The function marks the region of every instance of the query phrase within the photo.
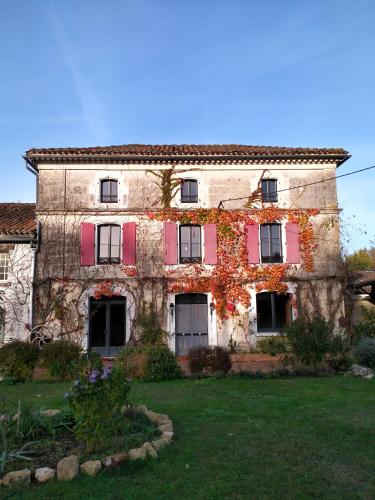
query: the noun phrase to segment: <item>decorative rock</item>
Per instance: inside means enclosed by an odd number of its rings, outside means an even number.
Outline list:
[[[170,441],[165,438],[163,436],[157,440],[152,441],[151,443],[154,448],[158,451],[162,448],[169,444]]]
[[[150,442],[145,442],[142,446],[146,451],[148,456],[152,458],[157,458],[157,453],[155,449],[151,444]]]
[[[162,433],[165,432],[173,432],[173,426],[172,421],[169,420],[168,422],[164,423],[159,425],[158,428]]]
[[[90,461],[87,461],[80,465],[80,470],[90,476],[93,476],[99,473],[102,468],[102,464],[100,460],[94,460]]]
[[[74,455],[71,455],[64,458],[58,462],[57,467],[57,480],[71,480],[75,478],[78,474],[79,470],[79,462],[78,457]]]
[[[149,419],[154,423],[158,425],[165,424],[163,423],[168,423],[170,420],[168,416],[162,414],[156,413],[150,410],[143,411]]]
[[[37,468],[35,472],[35,479],[40,483],[44,483],[50,480],[55,478],[55,469],[47,467],[43,467],[41,468]]]
[[[128,454],[124,453],[115,453],[115,454],[105,457],[102,461],[103,466],[108,467],[114,467],[120,464],[128,459]]]
[[[145,460],[147,457],[147,451],[145,448],[141,447],[140,448],[136,448],[132,449],[128,452],[129,460],[133,461],[141,459],[141,460]]]
[[[355,365],[352,365],[349,371],[352,375],[357,376],[359,376],[368,379],[372,379],[374,376],[373,370],[367,367],[362,366],[357,364],[353,364]]]
[[[9,486],[30,484],[31,480],[31,471],[28,469],[22,469],[24,470],[19,470],[10,472],[5,475],[2,480],[2,484],[5,486]]]
[[[172,432],[163,432],[162,435],[162,439],[168,440],[166,441],[169,443],[171,441],[174,435],[174,433]]]
[[[60,412],[60,410],[56,409],[49,409],[41,412],[42,415],[46,417],[53,417],[59,414]]]

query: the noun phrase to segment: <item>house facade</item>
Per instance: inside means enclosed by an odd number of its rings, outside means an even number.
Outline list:
[[[35,254],[37,250],[37,235],[35,213],[35,204],[27,203],[0,203],[0,345],[10,340],[28,340],[32,322],[32,286],[35,267]]]
[[[228,145],[129,145],[89,148],[31,149],[24,156],[38,179],[36,215],[40,227],[41,245],[37,257],[34,304],[34,324],[44,324],[53,337],[66,336],[105,356],[114,356],[125,343],[134,341],[139,334],[139,318],[152,308],[166,332],[171,349],[182,356],[194,345],[224,345],[235,342],[238,349],[249,349],[260,337],[274,335],[302,312],[321,315],[333,321],[338,328],[344,326],[344,284],[340,254],[339,213],[335,182],[336,168],[350,157],[344,149],[287,148]]]

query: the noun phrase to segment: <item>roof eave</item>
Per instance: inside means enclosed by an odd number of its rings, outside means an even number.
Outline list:
[[[79,163],[82,162],[92,163],[97,162],[147,162],[182,162],[215,161],[255,161],[275,160],[279,161],[302,160],[325,160],[337,162],[337,168],[352,156],[346,152],[342,154],[338,153],[328,154],[283,154],[279,155],[275,154],[263,155],[217,155],[213,154],[209,155],[101,155],[80,154],[76,155],[51,155],[35,154],[25,155],[24,158],[34,171],[38,172],[38,163],[46,163],[49,161],[52,163],[70,163],[75,161]]]

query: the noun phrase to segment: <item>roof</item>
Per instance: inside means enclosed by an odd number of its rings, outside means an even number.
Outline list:
[[[15,235],[24,235],[33,233],[36,229],[35,204],[31,203],[0,203],[0,234]]]
[[[273,159],[284,160],[293,158],[307,160],[329,160],[341,163],[350,157],[349,153],[341,148],[315,148],[293,147],[258,146],[230,144],[192,145],[158,145],[128,144],[129,145],[87,147],[55,148],[34,148],[26,151],[26,158],[34,164],[41,162],[79,161],[90,162],[95,161],[99,158],[104,161],[143,161],[186,161],[193,160],[197,161],[244,160]]]

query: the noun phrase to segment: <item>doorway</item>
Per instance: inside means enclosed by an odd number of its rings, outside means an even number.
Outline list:
[[[112,357],[117,355],[121,349],[125,345],[126,337],[126,299],[123,297],[112,297],[114,298],[90,299],[90,317],[89,340],[89,350],[96,352],[102,356]]]

